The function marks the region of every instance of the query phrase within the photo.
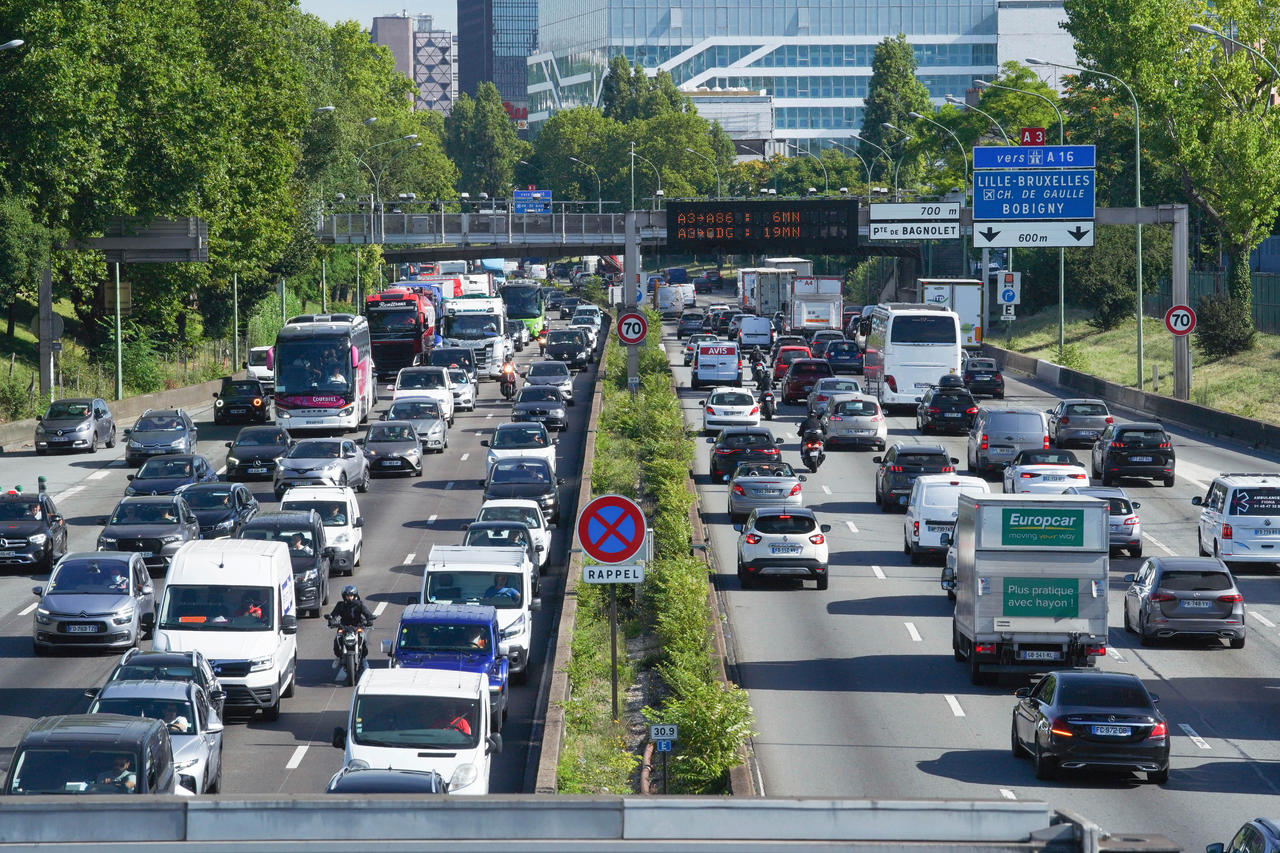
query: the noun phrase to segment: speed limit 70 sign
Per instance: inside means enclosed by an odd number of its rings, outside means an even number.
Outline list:
[[[622,315],[617,321],[617,333],[620,342],[626,345],[637,345],[643,342],[647,334],[647,322],[645,316],[637,312],[630,312]]]
[[[1197,320],[1195,312],[1187,305],[1174,305],[1167,312],[1164,318],[1165,325],[1169,332],[1176,336],[1184,336],[1189,334],[1195,329]]]

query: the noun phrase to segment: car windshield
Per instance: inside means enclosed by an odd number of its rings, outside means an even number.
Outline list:
[[[1230,575],[1222,571],[1206,570],[1202,571],[1198,570],[1167,569],[1161,572],[1157,586],[1162,589],[1180,591],[1223,591],[1232,589],[1234,584]]]
[[[733,433],[724,436],[720,442],[721,446],[728,449],[747,449],[770,448],[775,447],[775,442],[770,435],[762,433]]]
[[[548,345],[566,344],[581,345],[583,340],[583,333],[578,331],[562,330],[550,331],[547,341]]]
[[[521,461],[517,462],[500,462],[495,465],[492,472],[492,483],[547,483],[551,479],[546,467],[529,461]]]
[[[540,387],[536,386],[525,386],[520,392],[517,403],[538,402],[560,402],[561,399],[557,389],[549,386]]]
[[[1109,413],[1105,405],[1100,403],[1072,403],[1065,407],[1064,414],[1071,416],[1107,416]]]
[[[750,406],[755,404],[755,398],[749,393],[738,391],[725,391],[712,394],[708,401],[708,405],[713,406]]]
[[[541,514],[538,509],[530,507],[496,507],[490,506],[481,508],[477,521],[507,521],[523,523],[532,530],[541,527]]]
[[[1273,516],[1280,515],[1280,489],[1266,487],[1250,488],[1241,487],[1236,489],[1232,492],[1229,504],[1229,514],[1240,516]]]
[[[6,500],[0,501],[0,521],[38,520],[42,518],[43,513],[37,500],[33,499]]]
[[[193,509],[213,509],[231,506],[231,492],[227,489],[188,489],[181,492],[182,496]]]
[[[805,534],[814,531],[817,527],[814,518],[806,515],[797,515],[784,514],[780,515],[762,515],[757,517],[754,526],[757,532],[765,534]]]
[[[341,394],[349,392],[352,387],[353,374],[351,349],[348,342],[339,343],[337,339],[322,341],[314,339],[297,339],[282,343],[275,357],[275,390],[278,395],[300,394],[313,395],[319,392],[326,394]]]
[[[280,446],[288,443],[287,434],[282,430],[244,430],[237,437],[234,443],[237,446]]]
[[[500,330],[497,315],[482,313],[474,314],[457,314],[445,316],[443,326],[443,334],[451,338],[466,339],[479,339],[487,337],[496,337]]]
[[[836,404],[833,414],[837,416],[864,417],[879,415],[879,406],[874,400],[846,400]]]
[[[987,423],[987,432],[1014,433],[1021,433],[1044,434],[1044,425],[1040,415],[1032,412],[1001,412],[994,415]]]
[[[445,372],[441,370],[427,370],[423,371],[402,371],[397,380],[397,389],[406,390],[434,390],[445,389],[447,385]]]
[[[268,359],[268,350],[251,350],[249,354],[248,360],[249,366],[266,366]]]
[[[443,348],[433,350],[430,359],[430,365],[446,367],[453,366],[462,366],[469,370],[474,370],[474,362],[471,351],[463,348]]]
[[[949,466],[949,460],[941,454],[933,453],[899,453],[895,460],[898,466],[907,467],[944,467]]]
[[[1116,437],[1117,441],[1165,442],[1170,441],[1163,431],[1159,430],[1136,429],[1117,430]]]
[[[46,594],[123,594],[129,592],[129,578],[130,572],[127,563],[120,560],[99,560],[91,559],[64,560],[60,563],[47,585]]]
[[[485,547],[519,547],[524,548],[529,545],[529,535],[526,527],[522,524],[505,527],[471,526],[465,535],[463,545]]]
[[[334,459],[341,458],[341,441],[331,441],[318,440],[297,442],[285,456],[290,459]]]
[[[350,735],[352,741],[363,746],[418,750],[437,749],[457,750],[474,748],[478,744],[481,733],[478,701],[470,699],[429,696],[358,693],[351,716],[354,721]]]
[[[397,650],[403,652],[426,652],[477,655],[487,655],[491,653],[492,631],[489,626],[474,622],[466,622],[462,624],[402,622],[399,627],[396,645]]]
[[[853,342],[847,341],[833,341],[827,345],[825,352],[830,356],[847,353],[854,353],[858,352],[858,348]]]
[[[191,703],[174,699],[161,700],[143,697],[98,698],[89,708],[89,713],[106,713],[162,720],[170,724],[170,735],[195,734],[191,729],[196,717]],[[187,725],[186,732],[171,725],[180,717],[185,718]]]
[[[739,464],[733,478],[750,477],[783,477],[790,478],[795,476],[794,471],[788,463],[762,462],[764,463],[747,463]]]
[[[1061,679],[1056,698],[1056,704],[1060,706],[1066,705],[1105,708],[1130,708],[1153,709],[1149,695],[1140,684],[1106,680],[1086,680],[1080,683],[1069,679]]]
[[[27,748],[19,752],[13,762],[7,793],[12,795],[93,793],[98,794],[138,794],[137,779],[138,757],[135,753],[116,749],[87,749],[80,747],[65,748]]]
[[[966,369],[972,373],[990,373],[995,372],[998,370],[994,361],[987,359],[970,359],[966,365]]]
[[[137,479],[189,477],[192,475],[192,461],[188,458],[177,457],[173,458],[157,457],[147,461],[138,472]]]
[[[567,366],[561,363],[541,362],[532,365],[528,373],[528,378],[549,378],[553,377],[562,379],[569,378],[570,374]]]
[[[418,325],[418,310],[413,304],[408,305],[386,306],[371,305],[367,306],[365,314],[369,324],[370,333],[382,333],[402,337],[410,337],[416,333]]]
[[[788,349],[780,351],[776,359],[778,363],[788,364],[798,359],[811,357],[810,351],[806,348],[802,349]]]
[[[140,680],[154,680],[198,683],[197,672],[193,664],[159,663],[149,663],[144,659],[140,660],[136,657],[128,663],[120,665],[109,677],[107,681]]]
[[[451,381],[456,385],[465,385],[470,383],[469,375],[466,370],[459,368],[457,369],[449,369],[448,371]]]
[[[178,524],[179,518],[178,508],[171,502],[126,501],[119,504],[109,520],[110,525],[147,525]]]
[[[90,404],[80,401],[54,401],[49,407],[43,418],[50,420],[54,419],[85,418],[91,410]]]
[[[410,400],[406,401],[398,401],[392,404],[386,413],[390,419],[407,419],[411,420],[436,419],[441,417],[438,403],[431,400]]]
[[[270,586],[200,584],[196,585],[170,585],[166,587],[157,627],[165,630],[184,631],[269,631],[275,628],[276,611]]]
[[[831,367],[825,362],[801,362],[793,365],[791,371],[793,376],[798,377],[829,376],[831,373]]]
[[[138,432],[169,431],[177,431],[185,429],[181,419],[175,416],[147,416],[138,419],[133,431]]]
[[[315,548],[311,528],[288,528],[272,526],[250,527],[240,530],[239,539],[271,542],[276,541],[286,543],[291,557],[302,557],[307,558],[315,556]]]
[[[825,378],[820,380],[816,390],[820,392],[833,393],[847,392],[848,393],[856,393],[862,391],[857,380]]]
[[[492,449],[516,449],[546,447],[548,443],[545,432],[539,425],[526,427],[522,426],[504,426],[497,428],[492,441]]]
[[[404,424],[383,424],[371,426],[366,437],[366,443],[387,442],[408,442],[417,440],[417,434],[411,426]]]
[[[1024,451],[1018,456],[1017,463],[1023,465],[1038,465],[1042,464],[1059,465],[1078,465],[1079,463],[1076,457],[1070,451]]]
[[[258,382],[237,381],[235,382],[224,382],[220,392],[220,396],[252,397],[261,395],[262,389]]]
[[[898,344],[955,344],[957,340],[957,325],[954,316],[941,314],[936,316],[920,315],[908,315],[893,317],[890,334],[890,342]]]
[[[498,609],[518,609],[523,606],[522,579],[517,575],[500,572],[446,572],[428,572],[426,602],[447,602],[491,605]]]
[[[347,506],[344,501],[316,500],[299,500],[291,501],[287,500],[281,503],[280,511],[300,511],[305,512],[314,509],[319,515],[325,527],[342,527],[348,525]]]

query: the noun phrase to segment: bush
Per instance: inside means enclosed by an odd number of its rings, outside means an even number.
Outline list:
[[[1256,333],[1248,307],[1223,294],[1212,299],[1204,297],[1197,308],[1197,325],[1194,333],[1197,349],[1208,358],[1215,359],[1230,356],[1252,348]]]
[[[0,419],[7,421],[20,420],[33,417],[44,410],[39,405],[44,402],[35,390],[34,374],[30,376],[16,376],[0,375]]]

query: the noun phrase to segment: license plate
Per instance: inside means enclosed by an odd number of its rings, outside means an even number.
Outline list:
[[[304,419],[303,423],[309,425],[316,425],[321,424],[324,422],[320,419]]]
[[[1024,660],[1040,660],[1051,661],[1058,660],[1060,656],[1059,652],[1053,651],[1031,650],[1021,651],[1021,658]]]
[[[14,551],[0,551],[0,558],[9,558],[16,557],[17,553]]]
[[[922,383],[916,382],[918,383],[914,383],[914,387],[918,389],[926,389],[931,387],[931,383]]]
[[[92,624],[86,625],[70,625],[66,626],[66,631],[69,633],[97,633],[99,630],[99,626]]]
[[[1152,462],[1153,458],[1149,456],[1131,456],[1130,459],[1131,462]]]
[[[401,464],[399,460],[381,460],[380,465],[384,467],[393,467],[398,466]]]
[[[1209,608],[1212,602],[1198,600],[1183,600],[1180,606],[1187,608]]]
[[[138,551],[139,555],[144,558],[152,557],[155,553],[151,551]]]
[[[950,525],[940,525],[931,524],[927,525],[927,531],[934,533],[940,533],[949,532],[954,528]]]
[[[268,469],[264,468],[247,468],[248,473],[253,474],[262,474],[267,473]]]
[[[781,489],[756,489],[756,494],[766,497],[781,496]]]
[[[772,554],[797,554],[801,552],[801,546],[797,545],[772,545],[770,549]]]
[[[1100,736],[1127,737],[1132,735],[1132,728],[1128,726],[1102,725],[1095,725],[1091,727],[1092,734]]]
[[[1045,475],[1044,478],[1046,481],[1053,482],[1063,481],[1066,478],[1062,475]]]
[[[989,449],[989,456],[994,457],[1004,457],[1013,455],[1013,448],[1001,448],[993,447]]]
[[[955,412],[948,412],[944,413],[944,417],[949,418],[961,418],[963,413]]]
[[[877,431],[873,429],[857,429],[852,432],[857,435],[874,435]]]
[[[230,413],[234,415],[242,415],[247,413],[247,410],[243,408],[230,409]]]

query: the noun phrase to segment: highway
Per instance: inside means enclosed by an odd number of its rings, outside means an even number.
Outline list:
[[[496,381],[484,381],[476,411],[458,413],[445,454],[426,454],[423,478],[376,478],[367,494],[357,496],[365,520],[363,560],[353,579],[332,577],[330,605],[336,602],[341,585],[354,581],[378,619],[370,636],[370,662],[381,667],[380,639],[392,637],[402,608],[416,595],[431,544],[458,544],[462,536],[461,525],[474,517],[480,506],[485,451],[479,442],[509,418],[510,404],[500,397]],[[224,793],[320,793],[340,765],[342,753],[329,744],[334,726],[345,726],[352,688],[332,683],[332,636],[322,619],[303,619],[299,632],[299,671],[296,697],[284,700],[281,718],[276,723],[232,718],[225,731]],[[100,685],[119,655],[64,652],[50,657],[34,658],[30,640],[35,601],[30,588],[47,577],[10,573],[0,578],[0,725],[0,766],[6,770],[13,750],[31,720],[42,715],[85,711],[89,702],[82,691]],[[121,446],[94,455],[36,457],[33,452],[4,455],[2,487],[35,488],[37,475],[47,476],[47,489],[70,524],[70,550],[94,550],[100,520],[113,509],[127,484]],[[532,658],[526,684],[514,686],[502,753],[494,759],[490,789],[494,793],[523,793],[533,713],[545,671],[547,643],[560,603],[570,520],[554,532],[552,558],[542,581],[543,610],[535,615]],[[593,368],[575,376],[575,406],[569,409],[570,429],[560,434],[557,469],[566,482],[561,495],[569,520],[576,502],[585,428],[595,373]],[[213,425],[210,407],[192,412],[198,423],[200,451],[220,470],[224,464],[227,442],[240,427]],[[263,511],[275,509],[270,483],[250,483]],[[516,357],[522,366],[539,357],[536,344]],[[389,404],[390,393],[383,387],[379,411]],[[158,601],[163,579],[156,579]]]
[[[1228,838],[1250,817],[1274,814],[1280,787],[1280,722],[1274,712],[1280,697],[1280,584],[1271,565],[1236,571],[1248,608],[1249,637],[1246,649],[1235,651],[1218,642],[1167,642],[1145,649],[1122,626],[1123,575],[1136,571],[1140,561],[1122,556],[1111,560],[1109,652],[1102,669],[1138,674],[1159,698],[1172,735],[1172,773],[1166,787],[1151,786],[1135,777],[1070,774],[1049,782],[1036,781],[1030,761],[1012,758],[1009,742],[1012,691],[1025,682],[1002,681],[998,687],[973,687],[965,665],[952,661],[951,604],[939,586],[940,563],[912,566],[903,551],[903,513],[882,513],[873,500],[875,451],[837,449],[804,485],[807,504],[830,526],[830,589],[820,592],[788,582],[741,591],[735,572],[737,534],[729,527],[725,485],[707,480],[709,444],[698,439],[695,477],[715,559],[715,580],[741,685],[749,691],[756,719],[752,770],[766,795],[897,799],[930,798],[1046,800],[1052,807],[1074,810],[1113,832],[1162,833],[1191,851]],[[1177,481],[1173,488],[1131,479],[1120,484],[1141,506],[1146,555],[1196,555],[1196,508],[1189,503],[1219,471],[1276,470],[1276,460],[1208,443],[1194,434],[1174,429]],[[671,323],[665,326],[666,345],[690,428],[700,429],[702,391],[691,390]],[[1008,374],[1005,405],[1044,410],[1054,402],[1052,390]],[[797,431],[801,407],[788,407],[768,426],[786,441],[782,456],[800,471]],[[890,440],[917,441],[912,413],[890,415]],[[965,468],[965,436],[922,439],[942,442]]]

